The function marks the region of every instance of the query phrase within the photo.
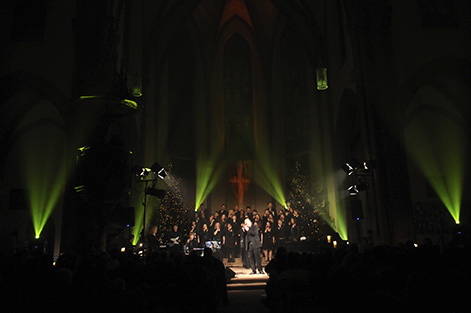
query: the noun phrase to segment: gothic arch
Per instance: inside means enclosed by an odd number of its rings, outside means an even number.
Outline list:
[[[405,81],[399,91],[399,95],[397,103],[402,120],[406,120],[406,114],[410,101],[420,88],[427,84],[441,89],[444,94],[448,95],[448,97],[454,97],[454,95],[448,91],[448,86],[439,86],[437,79],[437,77],[446,77],[459,83],[465,86],[471,86],[471,62],[467,60],[448,55],[441,56],[443,57],[435,59],[421,67]],[[469,105],[461,105],[455,108],[460,111],[463,116],[469,116]],[[466,102],[466,99],[461,99],[460,101]]]

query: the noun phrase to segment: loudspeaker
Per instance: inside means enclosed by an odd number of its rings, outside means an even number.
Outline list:
[[[12,189],[10,190],[9,201],[9,208],[12,210],[25,210],[29,208],[29,190],[27,189]]]
[[[229,267],[225,267],[226,280],[229,280],[235,277],[236,273],[231,269]]]
[[[362,205],[362,201],[357,199],[350,201],[350,207],[352,218],[352,219],[357,220],[363,219]]]

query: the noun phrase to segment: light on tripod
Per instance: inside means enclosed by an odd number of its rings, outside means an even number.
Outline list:
[[[164,179],[167,175],[166,171],[165,170],[161,165],[156,162],[152,165],[151,170],[157,174],[159,178]]]
[[[143,168],[141,169],[141,173],[138,175],[142,177],[148,176],[149,172],[150,174],[151,169],[147,168]]]
[[[358,195],[359,191],[357,187],[357,185],[353,185],[348,188],[348,193],[349,191],[350,196],[354,196]]]
[[[340,167],[344,170],[347,175],[351,175],[353,174],[360,164],[355,158],[353,158],[348,162],[346,162]]]

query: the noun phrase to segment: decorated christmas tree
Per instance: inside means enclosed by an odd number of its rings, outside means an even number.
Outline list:
[[[293,170],[292,177],[289,182],[289,187],[290,191],[289,196],[289,206],[300,213],[298,223],[301,230],[301,235],[313,240],[319,235],[319,231],[325,223],[324,218],[330,218],[325,216],[326,206],[326,196],[322,186],[312,184],[306,176],[302,173],[300,163],[296,161],[295,169]]]
[[[160,235],[165,239],[167,234],[171,232],[174,225],[178,225],[181,234],[186,235],[190,224],[190,208],[184,205],[184,201],[180,187],[181,179],[174,177],[171,173],[172,164],[169,164],[169,168],[165,179],[169,189],[163,199],[160,201],[160,205],[158,209],[156,223],[158,226]]]

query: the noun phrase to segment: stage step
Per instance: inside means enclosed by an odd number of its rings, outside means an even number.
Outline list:
[[[249,274],[252,272],[251,269],[246,269],[241,266],[240,267],[236,267],[228,267],[235,273],[235,277],[231,278],[228,282],[227,286],[228,290],[264,290],[267,282],[269,278],[267,274]]]
[[[234,262],[228,262],[228,260],[227,258],[223,258],[223,262],[226,267],[243,267],[242,259],[239,257],[234,259]],[[262,259],[262,266],[265,267],[269,262],[266,261]]]
[[[227,289],[230,290],[265,290],[266,284],[266,282],[247,282],[243,283],[230,283],[227,285]]]

